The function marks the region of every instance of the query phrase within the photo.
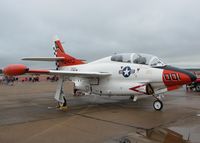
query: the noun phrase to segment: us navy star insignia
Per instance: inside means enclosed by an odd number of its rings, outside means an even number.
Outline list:
[[[127,66],[125,67],[121,67],[121,70],[119,70],[119,74],[121,74],[125,77],[129,77],[130,75],[135,73],[135,70],[130,68],[131,67]]]

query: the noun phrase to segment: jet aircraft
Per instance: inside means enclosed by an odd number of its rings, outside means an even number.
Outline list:
[[[67,103],[63,89],[63,82],[67,80],[74,82],[74,95],[78,92],[82,92],[92,94],[104,95],[111,96],[129,96],[133,101],[137,101],[138,97],[145,95],[154,98],[153,106],[156,111],[160,111],[163,107],[162,96],[163,98],[163,93],[180,88],[182,85],[190,83],[196,80],[196,76],[190,72],[183,69],[177,68],[166,64],[161,60],[157,57],[149,54],[137,53],[127,53],[115,54],[111,56],[100,59],[89,63],[85,63],[85,61],[74,57],[70,55],[65,52],[61,42],[57,37],[54,41],[55,46],[54,48],[54,53],[55,57],[32,57],[24,58],[21,60],[42,61],[55,61],[56,65],[56,70],[45,70],[31,69],[24,65],[20,64],[13,64],[9,65],[2,70],[5,75],[11,76],[15,76],[25,74],[41,74],[58,75],[59,79],[56,92],[55,93],[55,98],[58,102],[59,108],[63,109],[67,107]]]

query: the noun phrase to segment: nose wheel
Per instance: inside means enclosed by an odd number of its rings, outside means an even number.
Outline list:
[[[161,101],[157,99],[157,100],[154,101],[153,106],[156,111],[158,111],[162,110],[163,106],[163,105],[162,101]]]

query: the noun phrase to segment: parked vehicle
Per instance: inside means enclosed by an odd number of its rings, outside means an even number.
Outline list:
[[[198,92],[200,92],[200,69],[192,69],[194,70],[189,70],[197,76],[197,79],[193,82],[190,84],[186,85],[186,90],[192,90]]]

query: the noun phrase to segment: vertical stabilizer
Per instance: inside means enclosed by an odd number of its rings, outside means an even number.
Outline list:
[[[54,41],[55,46],[54,49],[55,52],[54,53],[56,57],[63,57],[66,59],[59,61],[57,61],[56,64],[57,68],[67,66],[76,65],[83,64],[85,63],[81,60],[71,56],[72,55],[70,55],[66,53],[65,52],[61,42],[57,36],[55,36]]]

